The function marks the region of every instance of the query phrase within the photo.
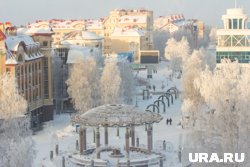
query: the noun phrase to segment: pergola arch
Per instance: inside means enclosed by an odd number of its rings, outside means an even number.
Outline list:
[[[171,98],[171,104],[173,104],[173,95],[171,93],[167,92],[166,91],[165,95]]]
[[[159,99],[155,101],[154,104],[157,104],[158,108],[160,104],[160,101],[163,105],[163,111],[165,114],[166,110],[165,102],[162,100]]]
[[[175,99],[177,99],[178,89],[175,87],[171,87],[171,88],[167,90],[167,92],[172,93],[176,94],[175,95]]]
[[[167,99],[168,105],[168,107],[170,107],[170,103],[169,98],[168,96],[164,94],[164,95],[159,96],[158,99],[159,101],[160,99],[164,101],[164,98]]]
[[[153,107],[153,112],[155,112],[155,107],[157,109],[157,113],[159,113],[159,107],[157,105],[153,104],[152,104],[148,106],[147,106],[146,110],[147,110],[151,107]],[[151,111],[152,111],[152,110],[151,109]]]

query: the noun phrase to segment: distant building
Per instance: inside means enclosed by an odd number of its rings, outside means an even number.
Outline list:
[[[144,50],[150,50],[154,49],[153,42],[153,11],[142,9],[131,10],[119,9],[111,11],[107,17],[96,20],[92,19],[80,20],[70,20],[56,19],[41,21],[43,20],[38,20],[34,23],[28,25],[27,28],[51,28],[55,34],[53,36],[53,43],[56,47],[63,41],[65,41],[69,33],[73,35],[76,31],[80,32],[81,31],[85,31],[92,32],[102,37],[103,37],[103,41],[102,50],[105,55],[113,53],[117,51],[117,45],[113,46],[114,42],[111,41],[114,36],[111,38],[112,34],[118,29],[126,29],[126,30],[130,29],[134,30],[135,29],[144,31],[143,40],[139,41],[139,45],[142,46]],[[122,46],[122,48],[126,48],[126,46]],[[127,52],[132,50],[124,50]],[[128,35],[127,38],[131,38]],[[123,43],[126,45],[128,43]],[[125,35],[122,36],[125,38]]]
[[[8,33],[5,37],[5,39],[0,41],[0,43],[4,43],[5,48],[1,48],[0,57],[0,72],[3,74],[7,72],[16,77],[17,82],[20,94],[24,96],[28,103],[28,111],[31,115],[32,128],[35,128],[42,122],[48,121],[53,119],[53,102],[52,91],[51,60],[51,45],[44,46],[44,44],[51,43],[52,39],[51,35],[53,34],[50,30],[42,33],[38,33],[37,31],[32,32],[32,34],[30,30],[30,36],[22,34],[23,35],[14,35],[16,31],[14,27],[13,29],[9,29]]]
[[[204,33],[205,27],[204,22],[200,21],[196,19],[185,19],[184,15],[182,14],[175,14],[173,15],[165,16],[161,16],[154,21],[154,30],[163,31],[167,31],[171,33],[174,33],[180,30],[185,30],[189,31],[193,34],[197,36],[197,38],[202,38],[204,37]]]
[[[12,27],[12,24],[9,22],[4,22],[6,23],[0,22],[0,30],[5,33],[5,32],[8,27]]]
[[[114,51],[113,50],[111,35],[114,33],[115,29],[120,28],[129,29],[136,28],[143,29],[145,32],[145,41],[142,42],[147,44],[146,45],[146,49],[149,50],[154,48],[153,43],[153,11],[149,11],[144,9],[132,10],[118,9],[120,10],[115,10],[111,11],[108,17],[104,19],[103,25],[104,31],[104,54],[110,54]]]
[[[138,59],[140,49],[141,50],[147,50],[148,48],[148,46],[146,42],[146,31],[142,29],[134,28],[116,28],[112,34],[111,33],[110,40],[111,38],[112,53],[131,52],[134,54],[134,58],[137,59]]]
[[[218,39],[217,43],[216,52],[216,59],[217,63],[221,63],[222,58],[223,59],[230,59],[231,61],[235,61],[236,59],[241,63],[249,63],[250,59],[250,42],[249,44],[250,29],[247,28],[247,24],[248,16],[247,16],[242,8],[234,8],[230,9],[227,9],[227,10],[226,14],[222,16],[223,23],[224,27],[223,29],[218,29],[217,32]]]
[[[28,25],[27,27],[30,28],[52,28],[52,29],[54,33],[53,38],[53,42],[54,44],[58,44],[63,37],[70,32],[77,30],[81,30],[85,29],[85,20],[72,20],[54,19],[50,19],[52,20],[48,20],[42,21],[43,20],[38,20],[34,23]]]

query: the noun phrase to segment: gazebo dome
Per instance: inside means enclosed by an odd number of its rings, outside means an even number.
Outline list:
[[[83,126],[97,127],[101,126],[110,127],[121,127],[140,126],[146,124],[151,124],[160,122],[162,120],[162,116],[159,114],[150,112],[146,112],[132,106],[121,104],[107,104],[109,105],[105,105],[94,108],[81,115],[76,115],[72,118],[72,122],[80,124]]]

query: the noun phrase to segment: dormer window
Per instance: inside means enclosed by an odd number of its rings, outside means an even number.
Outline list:
[[[23,57],[20,53],[17,58],[18,63],[19,62],[22,62],[23,61]]]

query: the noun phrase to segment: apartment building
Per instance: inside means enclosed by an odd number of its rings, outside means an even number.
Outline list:
[[[40,31],[29,31],[30,35],[22,34],[17,34],[17,30],[14,28],[9,28],[6,35],[1,31],[0,36],[4,36],[0,41],[0,46],[6,46],[1,48],[0,65],[0,70],[1,74],[8,73],[16,77],[17,82],[20,94],[24,96],[28,103],[28,111],[31,115],[31,124],[32,128],[38,128],[42,121],[43,122],[48,121],[53,119],[53,102],[52,91],[51,60],[51,54],[52,54],[50,45],[45,46],[45,44],[51,44],[52,40],[52,36],[53,32],[49,31],[45,32],[45,31],[38,33]]]
[[[128,29],[139,28],[145,30],[145,42],[146,44],[144,50],[148,50],[153,49],[153,11],[149,11],[144,9],[133,10],[117,9],[119,10],[114,10],[110,12],[108,17],[104,19],[103,23],[104,39],[104,54],[110,54],[113,52],[112,47],[113,42],[112,41],[111,36],[113,32],[114,32],[116,28],[130,28]]]

